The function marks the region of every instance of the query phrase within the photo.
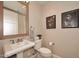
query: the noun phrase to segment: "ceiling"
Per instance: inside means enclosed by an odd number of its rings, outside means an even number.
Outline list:
[[[41,5],[45,5],[49,3],[50,2],[52,1],[35,1],[37,4]]]

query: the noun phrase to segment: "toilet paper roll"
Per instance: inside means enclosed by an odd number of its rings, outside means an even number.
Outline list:
[[[49,42],[49,46],[55,45],[55,43],[51,42]]]
[[[52,46],[53,42],[49,42],[49,46]]]

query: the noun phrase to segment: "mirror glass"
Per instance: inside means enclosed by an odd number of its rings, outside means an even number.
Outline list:
[[[27,15],[26,10],[27,10],[26,6],[16,1],[5,1],[4,4],[4,9],[3,14],[4,22],[3,20],[4,24],[3,22],[4,26],[3,29],[4,27],[3,33],[4,31],[4,35],[10,35],[21,34],[25,34],[26,32],[26,19],[27,21],[26,17],[26,13]]]

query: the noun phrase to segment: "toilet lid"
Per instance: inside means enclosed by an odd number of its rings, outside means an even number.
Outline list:
[[[51,51],[47,48],[42,47],[42,48],[39,49],[40,53],[51,53]]]

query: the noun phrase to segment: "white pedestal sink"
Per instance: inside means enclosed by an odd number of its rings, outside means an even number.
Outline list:
[[[7,45],[9,46],[5,45],[4,48],[5,52],[4,53],[4,57],[8,57],[12,55],[17,54],[24,51],[25,50],[30,48],[34,46],[35,44],[36,43],[26,40],[22,41],[24,42],[20,42],[15,44]]]
[[[18,54],[17,52],[17,58],[23,58],[23,52],[19,52]]]

